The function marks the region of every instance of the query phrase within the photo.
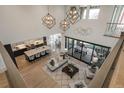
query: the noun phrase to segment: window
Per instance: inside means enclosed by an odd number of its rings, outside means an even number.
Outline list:
[[[87,7],[81,7],[81,11],[82,19],[86,19]]]
[[[64,42],[68,44],[65,44],[69,46],[67,46],[68,50],[68,53],[67,51],[68,55],[69,55],[75,58],[88,64],[91,64],[91,62],[97,62],[97,60],[99,64],[95,64],[99,67],[100,67],[106,58],[109,52],[110,47],[108,47],[100,45],[95,44],[88,42],[87,42],[73,38],[67,37],[65,37],[67,41]]]
[[[98,6],[90,6],[89,12],[89,16],[88,19],[98,19],[98,18],[100,11],[100,7]]]
[[[117,37],[119,38],[121,34],[122,31],[123,33],[124,29],[124,7],[119,5],[116,5],[114,8],[113,14],[111,18],[111,20],[108,24],[107,22],[107,27],[104,35],[106,36]]]
[[[86,9],[84,9],[83,18],[84,19],[86,19]]]
[[[81,11],[81,19],[98,19],[100,11],[100,6],[82,6],[84,7],[80,7]]]
[[[124,8],[122,8],[120,15],[118,22],[119,23],[124,23]]]

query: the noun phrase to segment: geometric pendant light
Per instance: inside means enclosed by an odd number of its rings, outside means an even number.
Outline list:
[[[67,11],[67,16],[71,24],[72,23],[73,24],[77,22],[80,17],[79,13],[80,15],[79,11],[80,12],[78,8],[76,6],[72,6],[72,8],[71,6],[68,12]]]
[[[49,5],[48,8],[48,14],[42,18],[43,26],[44,24],[47,28],[51,29],[56,23],[55,19],[49,12]]]
[[[60,22],[60,28],[64,31],[68,30],[70,28],[70,24],[68,20],[66,18]]]
[[[65,15],[65,19],[60,22],[60,28],[64,31],[68,30],[70,27],[70,23],[67,18],[67,15]],[[66,14],[66,6],[63,7],[65,7],[65,11],[64,11]]]

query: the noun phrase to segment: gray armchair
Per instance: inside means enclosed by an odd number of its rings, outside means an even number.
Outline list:
[[[88,66],[85,70],[85,74],[87,79],[93,79],[93,78],[97,72],[99,68],[97,66],[93,68],[90,66]]]
[[[88,87],[85,81],[83,80],[81,81],[77,81],[73,83],[70,83],[69,86],[71,88],[87,88]]]

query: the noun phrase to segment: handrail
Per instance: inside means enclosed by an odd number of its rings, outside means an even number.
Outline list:
[[[124,23],[107,23],[106,31],[105,31],[104,35],[107,36],[116,38],[120,38],[121,32],[123,32],[124,30]]]
[[[14,64],[12,60],[7,52],[4,47],[2,43],[0,41],[0,52],[2,56],[5,63],[7,69],[6,73],[8,81],[10,85],[10,87],[19,88],[25,88],[26,86],[25,82],[23,78],[18,70]]]
[[[124,25],[124,23],[106,23],[109,24],[115,24]]]
[[[90,83],[88,87],[91,88],[101,88],[102,87],[107,76],[109,72],[112,65],[113,64],[119,50],[122,45],[123,41],[123,38],[120,38],[113,49],[112,50],[108,56],[99,70],[96,74],[92,81]]]

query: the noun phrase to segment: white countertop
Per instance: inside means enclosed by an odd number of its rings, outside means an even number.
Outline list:
[[[46,50],[49,50],[51,48],[47,46],[43,46],[41,47],[40,47],[26,51],[24,53],[29,57],[36,54]]]

